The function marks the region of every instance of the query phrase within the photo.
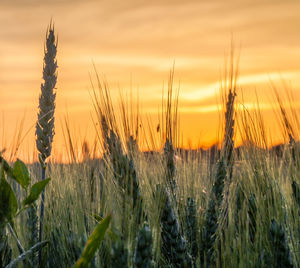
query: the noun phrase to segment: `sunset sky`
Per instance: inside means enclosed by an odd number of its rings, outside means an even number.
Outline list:
[[[43,48],[47,26],[52,18],[58,38],[58,81],[57,85],[55,153],[62,154],[65,147],[62,131],[63,118],[68,114],[72,128],[79,139],[94,139],[95,133],[91,117],[94,113],[90,95],[91,89],[90,76],[94,76],[93,61],[100,76],[105,76],[111,89],[112,96],[118,96],[118,92],[138,91],[142,112],[152,118],[157,118],[157,112],[161,106],[162,89],[167,84],[169,72],[175,62],[174,87],[180,86],[179,110],[181,114],[181,132],[184,146],[206,146],[211,144],[217,139],[218,117],[217,95],[225,59],[228,54],[232,36],[237,49],[240,53],[240,71],[239,84],[243,92],[245,102],[251,108],[257,92],[274,143],[280,141],[281,135],[272,130],[276,122],[273,110],[274,95],[271,89],[271,80],[282,91],[282,79],[289,85],[300,105],[300,0],[279,1],[275,0],[205,0],[199,1],[155,0],[149,1],[135,0],[131,1],[117,0],[104,1],[90,0],[81,1],[71,0],[0,0],[0,97],[1,119],[0,147],[9,147],[16,129],[21,119],[25,116],[23,131],[24,138],[19,154],[31,158],[34,150],[34,134],[41,80],[42,76]]]

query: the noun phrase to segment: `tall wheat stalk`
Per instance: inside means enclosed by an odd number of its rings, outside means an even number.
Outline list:
[[[165,116],[163,111],[162,116],[166,117],[161,119],[165,126],[164,141],[165,139],[164,150],[164,154],[166,169],[165,175],[166,179],[166,186],[170,189],[173,196],[176,200],[176,190],[177,186],[176,177],[175,152],[174,145],[176,143],[178,127],[178,91],[173,94],[174,67],[170,72],[168,84],[167,100],[166,107]],[[162,108],[164,109],[164,104]]]
[[[56,94],[54,91],[57,79],[57,75],[56,71],[57,67],[56,55],[57,51],[57,43],[54,32],[54,26],[51,22],[46,34],[46,42],[44,50],[45,54],[44,58],[43,73],[43,78],[44,82],[41,84],[41,93],[39,99],[39,105],[38,120],[36,126],[36,144],[39,154],[39,159],[41,166],[42,170],[42,174],[41,179],[45,180],[46,162],[47,158],[50,156],[51,152],[54,133],[54,120],[55,102]],[[44,210],[44,192],[42,192],[42,197],[40,211],[39,241],[40,243],[42,239],[43,222]],[[41,250],[39,253],[39,262],[41,266]]]
[[[206,212],[204,227],[202,231],[201,260],[202,264],[206,263],[207,267],[216,266],[216,255],[214,251],[215,247],[213,246],[217,243],[219,251],[221,250],[221,239],[217,234],[219,227],[222,231],[221,234],[224,239],[224,227],[226,228],[228,224],[229,189],[233,174],[233,162],[234,140],[235,112],[235,105],[238,71],[238,57],[236,63],[234,63],[234,53],[233,46],[232,44],[230,57],[229,70],[225,67],[225,75],[221,90],[223,90],[226,97],[224,97],[225,118],[224,135],[222,145],[221,154],[216,166],[215,176],[211,193]],[[219,256],[223,254],[219,252]]]

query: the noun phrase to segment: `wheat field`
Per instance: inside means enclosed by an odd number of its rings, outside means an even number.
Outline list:
[[[236,101],[239,96],[238,85],[238,69],[233,56],[221,90],[223,95],[223,108],[220,112],[220,143],[206,150],[202,149],[192,150],[180,148],[180,126],[178,118],[178,92],[173,89],[173,69],[170,73],[167,95],[163,100],[159,125],[151,129],[151,123],[142,120],[138,109],[124,98],[117,103],[111,98],[109,86],[97,76],[92,96],[97,138],[94,147],[92,141],[81,143],[78,151],[67,119],[64,128],[66,144],[70,158],[69,164],[49,161],[55,129],[55,88],[57,77],[56,52],[58,48],[54,28],[50,23],[47,34],[41,92],[38,105],[39,110],[36,128],[36,143],[40,161],[26,165],[21,161],[12,162],[5,159],[5,152],[1,152],[0,215],[0,267],[144,267],[300,267],[300,163],[299,128],[297,111],[284,103],[284,96],[273,86],[278,105],[280,128],[286,143],[279,146],[270,147],[266,141],[266,133],[258,102],[256,111],[249,111]],[[242,137],[243,145],[236,147],[235,140],[237,133]],[[154,150],[146,151],[140,149],[140,144],[149,144]]]

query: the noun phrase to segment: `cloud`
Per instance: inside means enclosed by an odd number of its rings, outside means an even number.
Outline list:
[[[299,0],[275,1],[265,0],[213,0],[209,1],[155,0],[151,1],[91,0],[1,0],[0,5],[0,104],[3,110],[8,109],[11,114],[22,116],[25,107],[35,112],[41,82],[44,38],[47,26],[52,17],[58,34],[58,79],[57,112],[62,115],[66,102],[70,108],[71,115],[79,111],[87,111],[91,102],[86,88],[90,88],[89,73],[93,73],[92,61],[96,64],[98,72],[105,75],[110,83],[113,94],[118,95],[118,89],[128,90],[131,86],[140,89],[140,98],[146,110],[156,112],[161,102],[162,87],[166,87],[169,72],[175,59],[175,86],[180,85],[180,102],[186,114],[194,114],[191,120],[192,126],[197,121],[197,115],[201,113],[206,115],[216,113],[216,94],[219,89],[220,74],[224,68],[224,59],[230,44],[232,34],[238,49],[241,42],[240,83],[249,95],[258,86],[262,97],[269,86],[269,77],[277,83],[281,74],[284,79],[291,81],[296,90],[300,88],[300,37],[299,33],[300,21],[299,15],[300,5]]]

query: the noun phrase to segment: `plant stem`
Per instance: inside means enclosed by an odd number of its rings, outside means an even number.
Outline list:
[[[30,249],[19,256],[4,268],[10,268],[17,267],[18,263],[26,259],[27,256],[37,251],[38,249],[40,253],[40,251],[44,246],[48,244],[48,241],[43,241],[38,243],[31,248]]]
[[[39,243],[41,243],[42,239],[43,222],[44,212],[44,204],[45,196],[44,191],[42,191],[41,200],[40,216],[39,233]],[[45,175],[46,167],[44,167],[46,166],[42,167],[42,180],[46,179],[45,178]],[[42,258],[42,248],[39,252],[39,264],[41,264]]]
[[[25,251],[18,238],[14,230],[11,225],[12,224],[8,224],[8,226],[9,230],[16,241],[18,249],[20,254],[23,254]],[[32,266],[32,262],[31,264],[30,260],[26,260],[24,264],[27,262]]]

